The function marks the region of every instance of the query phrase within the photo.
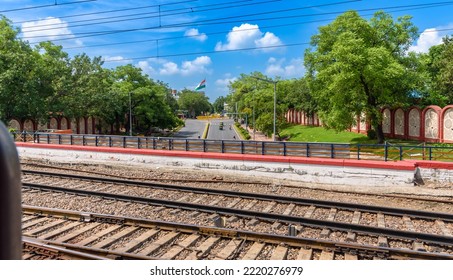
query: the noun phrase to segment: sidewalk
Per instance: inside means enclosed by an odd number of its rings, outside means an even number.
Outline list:
[[[255,131],[255,140],[254,138],[253,131],[254,130],[249,127],[247,128],[246,129],[244,125],[242,125],[243,128],[248,130],[249,134],[252,137],[248,140],[263,141],[272,141],[272,138],[266,137],[263,133],[259,131]]]

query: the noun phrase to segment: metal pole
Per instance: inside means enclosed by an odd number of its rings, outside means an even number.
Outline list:
[[[274,108],[273,125],[273,141],[276,141],[276,86],[277,82],[273,82],[274,84]]]
[[[276,141],[276,105],[276,86],[278,81],[276,81],[260,78],[261,77],[250,76],[250,77],[270,83],[273,83],[274,85],[274,107],[273,124],[273,141]]]
[[[130,132],[130,136],[132,136],[132,115],[131,100],[131,92],[129,92],[129,118]]]
[[[21,259],[22,253],[22,242],[21,221],[22,217],[21,200],[21,176],[19,160],[16,147],[11,136],[3,123],[0,122],[0,210],[0,260],[16,260]]]
[[[253,139],[255,142],[255,130],[256,132],[255,123],[255,108],[256,104],[255,99],[255,93],[256,87],[255,90],[253,92],[253,114],[252,112],[253,120]]]

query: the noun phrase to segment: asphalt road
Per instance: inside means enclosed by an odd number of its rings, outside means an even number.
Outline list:
[[[234,121],[229,119],[222,119],[220,120],[211,120],[210,128],[208,134],[207,139],[216,140],[235,140],[233,139],[239,140],[239,137],[235,131],[233,127],[234,125]],[[220,123],[223,122],[223,129],[220,129]]]
[[[239,137],[233,128],[234,124],[234,120],[226,119],[221,120],[215,119],[217,120],[210,120],[210,126],[208,134],[206,139],[217,140],[239,140]],[[208,121],[203,120],[189,119],[185,119],[185,126],[179,131],[173,134],[173,137],[178,138],[182,138],[197,139],[202,136]],[[223,129],[220,129],[220,123],[223,122]]]
[[[185,121],[185,125],[182,129],[177,132],[173,134],[173,137],[178,138],[185,138],[196,139],[202,136],[207,123],[207,121],[203,121],[194,119],[186,119]]]

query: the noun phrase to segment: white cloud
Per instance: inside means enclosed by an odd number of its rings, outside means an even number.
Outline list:
[[[126,59],[122,56],[110,56],[106,55],[108,56],[103,56],[103,60],[107,62],[112,62],[119,61],[117,62],[121,61],[122,63],[126,62],[130,62],[131,60]]]
[[[268,63],[267,67],[265,71],[266,75],[273,76],[279,76],[285,78],[293,78],[303,76],[305,72],[305,68],[304,68],[302,59],[292,59],[288,64],[285,58],[279,59],[272,57],[268,59]]]
[[[137,66],[142,69],[142,71],[148,74],[148,75],[155,74],[156,72],[156,70],[150,65],[149,61],[142,61],[138,62]]]
[[[220,87],[227,87],[236,80],[238,79],[235,77],[232,78],[217,79],[215,83],[215,84]]]
[[[159,70],[159,74],[164,75],[172,75],[177,74],[180,72],[179,68],[177,64],[173,62],[167,62],[162,65],[162,66]]]
[[[272,33],[268,32],[266,32],[264,36],[258,40],[255,41],[256,46],[258,47],[265,48],[271,46],[282,45],[282,43],[280,39]],[[270,49],[263,49],[263,51],[267,51],[272,50],[272,48]]]
[[[191,28],[185,32],[185,36],[187,36],[199,41],[204,42],[208,38],[206,34],[204,33],[199,33],[199,30],[194,28]]]
[[[216,88],[217,86],[216,91],[217,93],[223,95],[227,95],[229,91],[229,84],[237,80],[237,77],[230,77],[233,76],[229,73],[227,73],[225,74],[223,79],[217,79],[215,82]]]
[[[210,57],[206,56],[201,56],[192,61],[186,61],[182,62],[181,68],[181,72],[183,75],[187,75],[199,73],[209,73],[212,71],[207,68],[212,62]]]
[[[232,31],[227,34],[227,43],[217,42],[215,49],[216,51],[231,50],[246,48],[257,47],[259,48],[282,44],[281,40],[273,33],[267,32],[263,35],[263,34],[260,30],[258,25],[254,25],[245,23],[238,27],[233,27]]]
[[[430,29],[426,29],[422,32],[417,40],[416,45],[410,47],[409,50],[410,51],[425,53],[428,52],[430,47],[441,44],[442,42],[442,36],[436,28],[428,28]]]
[[[51,17],[47,17],[46,19],[35,21],[26,22],[22,23],[21,29],[23,33],[23,39],[27,40],[31,43],[40,42],[38,41],[55,40],[65,38],[71,38],[75,37],[69,29],[67,22],[64,21],[58,18]],[[71,45],[78,46],[82,46],[83,44],[81,40],[75,39]],[[64,35],[66,36],[59,36]]]
[[[212,63],[211,57],[206,56],[200,56],[193,60],[189,61],[184,61],[179,65],[175,62],[162,59],[150,59],[145,61],[141,61],[136,65],[139,67],[147,74],[158,74],[164,76],[178,75],[187,76],[202,74],[209,74],[213,71],[209,67]]]

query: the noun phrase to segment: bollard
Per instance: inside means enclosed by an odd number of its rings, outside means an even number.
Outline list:
[[[21,192],[20,165],[16,147],[11,136],[2,122],[0,122],[0,260],[14,260],[21,259],[22,255],[21,228]]]

